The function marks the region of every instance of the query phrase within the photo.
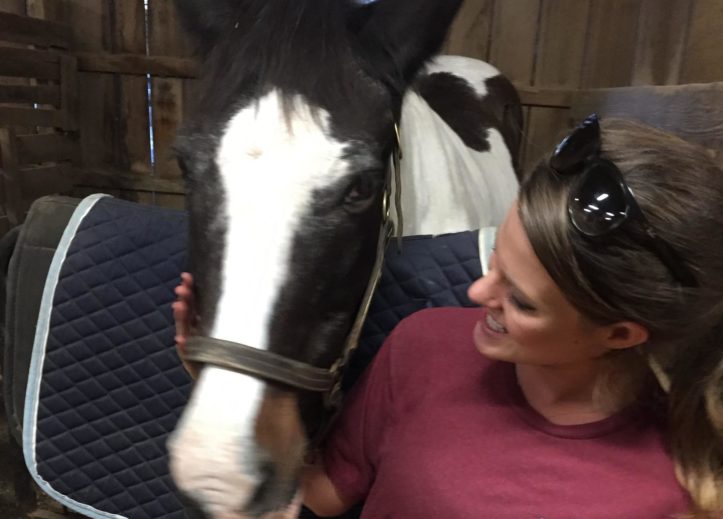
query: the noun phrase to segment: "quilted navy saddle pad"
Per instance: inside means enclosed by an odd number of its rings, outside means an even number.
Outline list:
[[[167,468],[166,442],[189,395],[191,382],[175,353],[171,306],[180,271],[184,271],[187,221],[185,213],[135,204],[95,194],[82,201],[73,214],[53,258],[43,294],[28,379],[23,426],[23,447],[29,471],[44,491],[69,508],[93,518],[186,518]],[[395,242],[390,243],[382,278],[366,324],[359,350],[352,361],[348,375],[349,384],[364,369],[389,331],[404,317],[417,310],[432,306],[469,305],[465,289],[481,272],[477,232],[469,232],[437,237],[406,237],[400,250]]]
[[[70,508],[91,517],[176,518],[185,517],[168,473],[165,444],[190,391],[190,380],[174,354],[171,306],[185,256],[186,219],[182,214],[124,202],[100,195],[89,197],[80,203],[64,232],[50,267],[40,308],[26,394],[22,445],[30,472],[44,491]]]

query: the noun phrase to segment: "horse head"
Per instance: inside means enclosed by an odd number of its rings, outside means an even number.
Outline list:
[[[387,169],[396,141],[395,131],[404,92],[425,62],[438,50],[461,1],[439,0],[379,0],[373,3],[338,0],[176,0],[182,19],[198,41],[204,69],[195,115],[185,122],[176,144],[179,163],[187,180],[190,221],[190,259],[199,317],[197,336],[205,337],[229,356],[223,346],[233,343],[292,362],[291,373],[297,365],[324,373],[337,359],[355,320],[375,262],[382,224]],[[261,517],[290,505],[297,492],[300,472],[309,441],[319,430],[323,414],[322,393],[274,376],[276,365],[265,371],[230,369],[222,361],[208,363],[202,370],[190,400],[169,443],[172,476],[180,489],[209,517]],[[255,357],[255,366],[275,362]]]

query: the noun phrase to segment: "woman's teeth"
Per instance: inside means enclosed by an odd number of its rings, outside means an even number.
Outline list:
[[[499,333],[506,333],[507,331],[505,327],[494,319],[489,312],[487,312],[485,321],[487,326],[492,330]]]

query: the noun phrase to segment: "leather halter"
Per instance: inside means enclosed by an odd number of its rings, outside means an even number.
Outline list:
[[[394,234],[395,226],[390,217],[391,207],[391,183],[394,182],[398,227],[400,240],[402,220],[400,201],[401,193],[399,170],[402,157],[399,129],[395,123],[395,145],[392,156],[393,180],[388,172],[383,201],[383,219],[377,245],[376,257],[371,276],[356,317],[348,336],[342,354],[330,368],[321,368],[268,351],[233,342],[202,336],[194,336],[188,337],[184,356],[187,361],[203,364],[209,364],[264,380],[279,383],[300,390],[325,393],[325,406],[329,409],[338,408],[341,397],[341,382],[343,371],[351,355],[357,347],[362,328],[370,307],[372,298],[381,276],[385,250],[389,240]]]

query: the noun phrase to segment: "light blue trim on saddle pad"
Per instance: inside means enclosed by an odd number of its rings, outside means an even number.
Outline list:
[[[126,517],[101,511],[72,499],[57,491],[39,474],[36,457],[36,438],[37,416],[42,375],[54,297],[61,269],[70,246],[82,221],[99,200],[109,195],[97,194],[86,197],[77,207],[63,234],[50,266],[41,302],[29,373],[25,404],[23,424],[23,449],[26,464],[31,475],[40,488],[50,496],[71,510],[95,519],[126,519]]]

